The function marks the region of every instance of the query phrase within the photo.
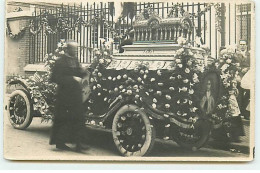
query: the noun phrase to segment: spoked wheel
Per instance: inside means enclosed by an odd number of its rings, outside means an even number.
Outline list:
[[[172,136],[175,141],[182,147],[195,151],[203,146],[208,141],[210,134],[210,129],[211,131],[210,124],[207,120],[201,119],[200,118],[194,125],[194,129],[181,129],[176,126],[173,127],[172,132],[173,135]]]
[[[31,124],[33,116],[31,115],[32,111],[31,109],[32,109],[31,103],[29,99],[29,96],[26,91],[22,90],[15,90],[11,95],[7,107],[7,109],[9,120],[12,126],[17,129],[24,129],[28,127]]]
[[[143,156],[148,154],[151,150],[154,144],[155,134],[155,130],[146,114],[142,111],[135,105],[126,105],[122,107],[121,107],[116,114],[113,120],[112,129],[112,131],[114,142],[116,146],[120,153],[124,156]]]

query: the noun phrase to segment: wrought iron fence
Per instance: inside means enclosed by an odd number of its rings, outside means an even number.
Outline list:
[[[29,42],[30,48],[29,55],[30,59],[30,63],[39,63],[43,62],[45,54],[54,52],[57,46],[57,42],[61,39],[70,39],[78,42],[78,55],[80,63],[90,63],[93,57],[92,50],[99,47],[101,43],[100,38],[107,40],[112,37],[115,41],[112,49],[117,49],[122,37],[129,32],[133,25],[135,18],[141,11],[149,6],[153,10],[157,12],[159,16],[163,18],[167,16],[171,9],[178,6],[180,10],[189,12],[191,19],[194,24],[192,35],[192,40],[195,40],[196,35],[202,37],[202,42],[210,48],[212,56],[217,58],[220,47],[233,43],[237,43],[239,39],[244,39],[250,42],[251,28],[250,26],[251,22],[250,14],[251,8],[250,4],[233,5],[221,3],[217,11],[213,6],[209,6],[205,3],[183,3],[179,4],[166,2],[146,3],[134,3],[131,9],[131,14],[127,13],[124,18],[120,18],[116,24],[114,21],[114,17],[116,16],[113,2],[104,3],[100,2],[91,4],[87,3],[78,5],[62,5],[59,7],[41,7],[35,8],[33,19],[31,23],[31,34]],[[236,33],[235,34],[235,38],[232,37],[232,28],[236,27],[235,32],[237,33],[239,29],[240,36]],[[221,20],[218,24],[217,15]],[[232,15],[233,10],[235,10],[235,15]]]

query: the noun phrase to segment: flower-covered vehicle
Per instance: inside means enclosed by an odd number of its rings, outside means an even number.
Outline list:
[[[147,155],[152,149],[155,139],[174,140],[181,146],[189,149],[196,150],[203,146],[207,141],[210,135],[211,129],[217,129],[226,125],[230,116],[229,106],[229,92],[234,89],[232,82],[238,72],[237,64],[232,61],[232,54],[227,53],[219,60],[213,60],[205,49],[192,47],[190,43],[193,25],[187,13],[180,18],[169,15],[167,19],[162,19],[152,11],[145,11],[138,16],[134,25],[134,45],[124,45],[124,53],[111,54],[105,43],[101,49],[93,49],[95,57],[92,64],[87,68],[92,74],[83,80],[83,91],[86,125],[95,128],[111,130],[114,142],[120,153],[125,156],[140,156]],[[36,73],[28,78],[14,77],[9,81],[9,85],[17,84],[22,86],[11,94],[7,107],[10,121],[13,126],[18,129],[24,129],[28,127],[35,116],[41,116],[45,120],[53,119],[53,104],[55,97],[55,84],[48,82],[52,67],[55,62],[55,55],[51,54],[46,56],[47,73],[42,74]],[[62,53],[62,42],[56,52]]]

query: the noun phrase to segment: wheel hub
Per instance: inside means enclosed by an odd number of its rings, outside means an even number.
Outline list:
[[[126,134],[130,136],[131,134],[132,136],[133,131],[131,127],[128,127],[126,131]]]

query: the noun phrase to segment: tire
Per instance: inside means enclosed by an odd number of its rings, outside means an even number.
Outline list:
[[[183,133],[177,126],[174,126],[172,129],[172,136],[176,143],[182,147],[186,149],[187,149],[195,151],[205,145],[209,138],[211,133],[211,127],[210,123],[206,120],[202,119],[198,120],[197,121],[194,125],[194,129],[190,130],[190,132],[188,132],[194,136],[194,139],[186,140],[185,137],[184,137],[180,134]]]
[[[14,128],[22,130],[27,128],[31,123],[33,118],[32,111],[32,104],[30,100],[30,97],[27,91],[18,89],[20,90],[16,90],[11,93],[9,101],[8,100],[7,111],[8,117],[11,124]]]
[[[117,112],[113,120],[112,127],[112,133],[114,142],[116,146],[120,153],[124,156],[143,156],[148,155],[152,148],[154,144],[156,135],[155,130],[149,119],[145,113],[139,109],[139,107],[135,105],[129,104],[130,105],[125,105],[120,108]]]

